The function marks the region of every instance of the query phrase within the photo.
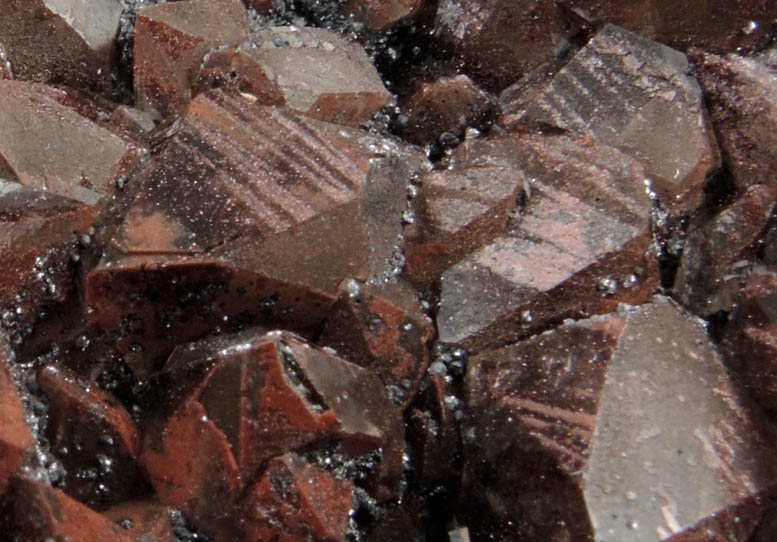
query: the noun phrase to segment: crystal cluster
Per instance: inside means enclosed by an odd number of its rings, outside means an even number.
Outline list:
[[[0,539],[12,542],[408,542],[772,542],[777,536],[777,338],[777,27],[777,4],[769,2],[619,2],[608,0],[362,0],[303,2],[256,0],[0,0]]]

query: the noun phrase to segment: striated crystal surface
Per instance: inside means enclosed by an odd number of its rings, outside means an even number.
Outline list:
[[[544,89],[526,101],[517,96],[515,110],[508,103],[506,110],[508,124],[537,123],[589,135],[634,156],[642,162],[655,190],[666,207],[689,211],[699,204],[705,176],[719,166],[719,156],[703,105],[701,88],[695,78],[688,74],[691,68],[685,55],[662,44],[649,40],[613,25],[607,25],[554,76]],[[657,129],[662,132],[662,137],[655,137]]]
[[[769,456],[773,433],[760,414],[738,400],[721,361],[699,321],[689,318],[666,298],[655,298],[651,303],[605,316],[566,324],[550,332],[504,348],[481,353],[471,361],[467,377],[468,396],[474,416],[465,430],[465,482],[473,485],[467,494],[477,498],[477,504],[465,506],[478,538],[537,540],[719,540],[746,541],[765,506],[760,494],[774,483],[776,472]]]
[[[467,348],[503,344],[570,316],[610,312],[621,302],[640,302],[650,298],[657,281],[657,270],[647,253],[651,237],[649,227],[650,201],[644,187],[644,173],[638,162],[614,149],[583,136],[525,134],[468,143],[456,150],[461,163],[470,166],[498,166],[504,164],[520,169],[526,182],[526,202],[502,234],[492,242],[476,250],[444,272],[437,324],[441,341],[459,344]]]
[[[774,154],[777,10],[776,0],[433,0],[0,0],[0,542],[774,542],[777,525],[775,357],[777,353],[777,189]]]
[[[186,109],[174,131],[159,144],[151,162],[130,181],[131,192],[107,220],[112,249],[86,279],[86,302],[95,309],[89,318],[107,330],[118,330],[124,352],[137,344],[148,358],[167,354],[173,346],[222,325],[271,322],[305,332],[319,324],[337,297],[338,285],[347,277],[366,279],[385,275],[401,232],[401,218],[406,208],[407,181],[427,163],[420,153],[394,141],[296,115],[286,110],[262,106],[236,93],[219,89],[197,97]]]

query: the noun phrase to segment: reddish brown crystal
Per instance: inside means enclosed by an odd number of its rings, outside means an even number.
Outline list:
[[[187,103],[191,97],[191,89],[205,55],[209,50],[221,46],[235,46],[249,39],[249,30],[245,8],[240,0],[188,0],[147,6],[138,13],[135,25],[134,48],[134,85],[137,103],[142,107],[167,112],[175,111]]]
[[[270,11],[273,6],[273,0],[243,0],[247,8],[253,9],[260,13],[265,13]]]
[[[59,456],[66,470],[65,487],[68,494],[84,503],[97,506],[115,503],[136,495],[145,489],[142,476],[136,464],[136,456],[139,449],[139,434],[129,414],[113,396],[95,386],[82,383],[63,369],[48,365],[39,371],[37,381],[48,399],[49,407],[46,436],[55,454]]]
[[[467,128],[483,127],[494,121],[497,114],[496,104],[494,98],[482,90],[465,75],[459,75],[454,77],[444,77],[431,82],[421,83],[420,87],[401,104],[405,119],[401,119],[399,127],[400,132],[406,139],[417,144],[422,144],[435,141],[446,132],[462,138]]]
[[[739,274],[736,270],[748,267],[748,262],[755,254],[759,238],[766,227],[772,208],[777,202],[775,189],[765,185],[754,185],[749,188],[729,206],[707,221],[701,216],[692,219],[675,280],[673,296],[698,314],[704,316],[730,308],[739,292]]]
[[[147,472],[158,497],[164,503],[180,509],[207,533],[233,534],[235,529],[232,516],[240,485],[240,475],[228,441],[224,434],[208,416],[205,408],[194,400],[187,400],[166,423],[163,435],[149,435],[141,457],[141,463]]]
[[[10,373],[8,358],[9,350],[7,344],[2,344],[2,353],[0,353],[0,496],[4,493],[9,479],[18,469],[28,454],[32,451],[34,443],[28,427],[25,421],[25,414],[16,385]]]
[[[650,201],[644,186],[644,174],[637,161],[613,149],[584,136],[526,135],[471,141],[459,148],[453,162],[464,167],[486,167],[505,166],[518,170],[527,181],[525,204],[502,235],[469,255],[443,273],[440,306],[437,322],[441,342],[457,343],[467,348],[507,343],[566,317],[611,312],[621,302],[639,303],[649,298],[657,284],[658,275],[655,262],[647,254],[651,238],[649,230]]]
[[[241,506],[246,512],[245,542],[263,542],[269,540],[281,542],[294,542],[302,540],[313,540],[325,542],[344,541],[352,504],[353,485],[348,481],[337,479],[327,471],[310,465],[297,455],[291,453],[271,459],[265,472]]]
[[[476,537],[512,538],[530,541],[575,539],[588,540],[592,530],[582,490],[582,470],[585,466],[594,434],[607,368],[626,324],[626,317],[609,315],[562,326],[550,332],[498,350],[486,351],[470,359],[467,377],[468,409],[471,415],[463,430],[466,465],[463,477],[465,500],[475,499],[463,508],[471,519],[469,526]]]
[[[357,126],[366,121],[389,102],[390,96],[364,50],[359,44],[349,42],[332,31],[314,28],[269,27],[255,32],[252,37],[256,46],[213,52],[208,56],[200,76],[203,85],[213,80],[226,82],[253,96],[261,103],[269,105],[282,105],[320,120],[353,126]]]
[[[461,446],[456,409],[461,406],[449,382],[451,378],[438,364],[429,370],[424,386],[415,403],[420,408],[412,408],[407,417],[408,429],[407,433],[409,448],[413,453],[410,462],[413,468],[413,478],[423,487],[433,487],[450,482],[454,478],[458,484],[458,472],[452,472],[450,466],[455,464],[461,456]]]
[[[294,283],[289,284],[279,279],[259,275],[249,267],[240,267],[211,257],[201,258],[166,256],[107,257],[87,277],[87,301],[96,311],[89,315],[107,329],[120,331],[117,346],[125,355],[125,360],[138,378],[144,379],[160,367],[165,357],[175,345],[202,336],[215,329],[231,328],[259,321],[273,321],[303,332],[310,332],[323,317],[334,301],[334,296]]]
[[[467,254],[492,241],[503,231],[516,207],[519,195],[523,193],[525,180],[522,170],[501,166],[491,167],[469,167],[431,172],[421,177],[421,187],[416,205],[418,209],[416,233],[410,236],[405,248],[406,263],[403,273],[411,282],[423,285],[437,279],[444,270],[457,262]]]
[[[58,540],[70,540],[82,542],[134,542],[120,527],[105,517],[68,496],[60,490],[22,477],[14,477],[0,503],[0,527],[6,540],[10,542],[20,542]]]
[[[699,205],[706,175],[719,166],[719,156],[703,105],[701,89],[696,79],[688,74],[690,68],[687,57],[679,52],[612,25],[607,25],[559,71],[541,93],[525,90],[533,96],[528,100],[520,94],[514,98],[516,106],[506,105],[507,124],[519,126],[523,123],[538,123],[589,135],[638,158],[642,163],[655,191],[667,207],[679,210],[691,210]],[[655,137],[659,129],[663,136]]]
[[[698,67],[699,77],[721,147],[727,159],[727,165],[733,176],[737,189],[742,190],[755,184],[765,184],[777,189],[776,175],[777,171],[777,100],[777,70],[753,58],[745,58],[732,54],[722,57],[697,51],[693,56]]]
[[[480,354],[470,362],[467,378],[470,417],[463,429],[466,461],[464,507],[476,536],[530,541],[611,539],[652,542],[658,540],[747,540],[765,504],[761,498],[773,486],[777,473],[771,461],[768,443],[773,437],[768,426],[737,397],[716,351],[709,343],[703,325],[683,314],[669,301],[660,297],[645,306],[570,324],[518,344]]]
[[[392,495],[401,475],[403,438],[399,416],[390,403],[379,381],[363,369],[316,348],[285,332],[262,333],[251,332],[237,337],[222,337],[177,348],[164,369],[178,386],[171,391],[173,405],[179,405],[161,432],[148,437],[142,460],[161,499],[181,509],[207,532],[230,532],[230,516],[242,489],[254,479],[268,459],[290,450],[336,442],[343,453],[361,455],[383,445],[385,459],[374,483]],[[200,443],[195,449],[186,444],[194,441]]]
[[[546,61],[554,58],[563,45],[566,33],[560,11],[554,3],[538,0],[489,0],[485,2],[477,0],[441,0],[438,5],[435,21],[435,26],[443,43],[452,50],[455,56],[465,61],[465,72],[471,75],[489,91],[498,91],[517,80],[520,76]]]
[[[113,192],[116,181],[138,162],[140,151],[134,144],[89,120],[84,113],[93,105],[74,92],[26,82],[0,80],[0,175],[25,185],[75,199],[93,205],[103,196]]]
[[[125,531],[127,536],[137,541],[162,542],[174,542],[178,540],[174,533],[172,519],[173,509],[152,500],[137,500],[124,502],[102,512],[104,516],[118,525]]]
[[[761,270],[751,275],[742,293],[742,297],[723,333],[722,342],[728,367],[743,386],[763,408],[772,414],[777,413],[777,311],[777,273]]]
[[[119,105],[112,113],[111,118],[111,122],[115,125],[133,134],[137,134],[140,139],[146,139],[148,135],[154,130],[159,117],[151,112],[145,111],[132,107],[124,105]]]
[[[593,23],[610,22],[624,27],[647,38],[684,50],[692,46],[719,52],[736,51],[758,43],[775,30],[775,18],[777,7],[772,1],[726,0],[705,0],[698,2],[679,2],[668,0],[641,1],[637,0],[562,0],[564,4],[586,20]]]
[[[142,348],[149,361],[168,354],[173,346],[216,328],[267,322],[305,332],[322,321],[336,297],[338,286],[346,276],[361,279],[382,276],[396,245],[406,204],[406,182],[425,162],[417,152],[379,137],[259,105],[235,92],[219,90],[198,96],[187,108],[172,134],[160,144],[152,162],[128,183],[132,192],[109,217],[108,234],[113,248],[87,277],[86,303],[95,309],[90,318],[105,329],[120,331],[120,349]]]
[[[0,280],[0,306],[6,331],[19,332],[25,325],[35,322],[40,304],[62,301],[70,291],[73,274],[71,258],[77,254],[73,246],[73,238],[79,235],[86,235],[91,226],[95,211],[94,207],[54,194],[31,189],[19,184],[0,180],[0,222],[2,229],[0,236],[0,257],[4,263],[3,274]]]
[[[18,79],[67,84],[72,86],[110,91],[111,62],[122,9],[120,0],[1,0],[0,7],[3,16],[0,20],[0,42],[5,51],[5,58],[0,58],[0,73],[6,61],[8,71]]]
[[[339,355],[374,372],[391,391],[396,402],[406,404],[415,394],[416,388],[428,365],[428,346],[435,333],[430,319],[425,315],[415,292],[405,284],[397,283],[379,286],[350,280],[341,285],[339,298],[326,320],[319,344],[335,349]]]

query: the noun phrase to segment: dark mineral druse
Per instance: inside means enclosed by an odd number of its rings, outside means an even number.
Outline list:
[[[0,0],[0,542],[774,542],[777,538],[777,162],[777,1],[732,0]]]

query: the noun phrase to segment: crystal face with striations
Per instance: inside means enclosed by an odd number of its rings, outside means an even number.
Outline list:
[[[124,351],[136,344],[143,348],[144,359],[166,354],[182,337],[195,338],[233,318],[241,325],[273,320],[305,333],[320,323],[337,297],[338,285],[346,278],[367,279],[383,273],[401,230],[400,220],[406,206],[406,180],[426,162],[416,150],[360,131],[308,119],[283,109],[261,106],[238,93],[219,90],[198,96],[186,109],[178,125],[160,144],[151,161],[131,182],[127,207],[116,210],[110,235],[112,248],[86,279],[86,301],[95,309],[91,319],[107,330],[120,330]],[[201,307],[190,314],[187,307]]]
[[[98,0],[0,0],[0,542],[775,542],[777,531],[777,197],[776,168],[777,0]]]
[[[657,279],[657,271],[646,256],[649,243],[650,201],[644,186],[644,174],[638,162],[613,149],[582,136],[538,135],[515,135],[463,144],[453,158],[468,166],[508,166],[518,170],[526,182],[526,201],[500,235],[442,273],[440,306],[437,323],[441,341],[460,344],[472,348],[505,343],[529,334],[541,326],[575,315],[610,312],[622,301],[642,301],[650,296]]]
[[[680,52],[612,25],[606,25],[554,76],[546,87],[528,100],[516,99],[517,111],[507,104],[508,123],[539,123],[589,135],[640,160],[655,190],[667,206],[690,211],[698,205],[705,176],[717,167],[719,156],[702,102],[701,88],[695,78],[688,74],[690,67],[687,57]],[[654,131],[659,125],[663,131],[662,138],[655,137]]]
[[[768,451],[775,435],[759,413],[738,402],[718,353],[708,344],[703,327],[663,297],[641,307],[563,325],[555,330],[502,349],[482,352],[472,360],[466,381],[473,415],[465,430],[465,479],[478,499],[471,520],[479,537],[613,541],[696,540],[747,540],[760,516],[760,494],[775,482],[777,474]]]

